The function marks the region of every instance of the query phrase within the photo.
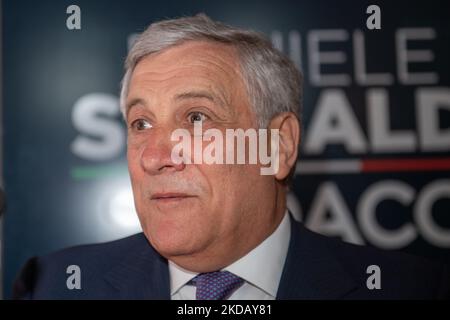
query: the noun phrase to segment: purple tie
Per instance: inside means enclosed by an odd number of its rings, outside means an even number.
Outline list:
[[[244,280],[237,276],[227,271],[216,271],[218,272],[201,273],[191,280],[196,287],[196,300],[221,300],[226,299],[238,288],[243,284]]]

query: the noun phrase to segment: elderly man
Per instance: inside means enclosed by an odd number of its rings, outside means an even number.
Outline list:
[[[235,28],[216,22],[202,15],[154,23],[139,37],[128,55],[121,96],[121,106],[128,129],[128,162],[136,208],[144,233],[109,243],[71,248],[43,257],[30,259],[15,286],[16,298],[115,299],[350,299],[443,298],[448,294],[449,275],[443,267],[405,255],[351,245],[313,233],[292,219],[286,207],[286,193],[295,167],[300,137],[301,76],[292,62],[275,49],[268,40],[256,33]],[[212,163],[189,161],[196,151],[184,150],[182,161],[175,161],[173,132],[181,128],[194,137],[197,125],[203,130],[213,129],[225,135],[226,130],[269,129],[271,141],[276,134],[278,144],[268,147],[270,154],[276,153],[277,166],[272,174],[261,174],[262,163]],[[67,268],[76,264],[81,272],[78,287],[69,287]],[[375,268],[378,279],[370,279],[367,269]],[[228,154],[229,150],[217,148],[216,153]],[[207,139],[201,141],[203,150],[208,146]],[[268,142],[259,140],[259,146]]]

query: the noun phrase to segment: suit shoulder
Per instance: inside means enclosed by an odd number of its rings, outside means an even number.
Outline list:
[[[361,264],[369,266],[370,265],[378,265],[387,267],[390,270],[396,270],[400,272],[405,270],[417,271],[421,268],[425,270],[434,270],[442,268],[443,265],[424,257],[418,256],[403,252],[391,250],[382,249],[371,246],[354,244],[343,241],[339,239],[327,237],[319,234],[315,234],[324,241],[334,254],[337,259],[348,266]]]
[[[302,227],[304,233],[319,245],[326,247],[337,259],[343,262],[350,262],[351,264],[364,263],[371,263],[376,264],[376,262],[384,264],[391,264],[396,267],[399,263],[413,266],[417,264],[432,268],[438,266],[442,266],[438,263],[430,260],[426,258],[417,256],[403,252],[387,250],[365,245],[353,244],[337,238],[326,236],[310,230],[305,227]]]
[[[92,280],[94,284],[100,281],[101,275],[108,271],[114,265],[120,263],[123,257],[140,248],[147,244],[147,240],[142,232],[125,238],[113,241],[96,244],[92,244],[75,246],[59,250],[49,254],[38,257],[34,257],[28,260],[20,272],[14,284],[13,291],[13,298],[65,296],[61,293],[49,292],[55,288],[64,288],[68,275],[68,268],[73,265],[83,272],[83,278]]]
[[[338,239],[325,236],[302,227],[304,235],[317,245],[325,248],[339,263],[347,273],[351,275],[356,282],[365,285],[367,280],[370,275],[374,274],[374,269],[379,270],[383,291],[379,293],[381,298],[387,298],[405,296],[411,295],[410,298],[427,298],[431,297],[442,298],[450,298],[450,270],[448,266],[425,258],[398,251],[393,251],[381,249],[369,246],[352,244]],[[376,269],[368,268],[373,265]]]
[[[70,261],[76,260],[80,262],[90,262],[94,264],[100,263],[104,261],[118,260],[126,254],[127,254],[139,245],[147,241],[143,233],[140,233],[124,238],[112,241],[94,244],[79,245],[66,248],[56,251],[38,258],[41,263],[66,263]]]

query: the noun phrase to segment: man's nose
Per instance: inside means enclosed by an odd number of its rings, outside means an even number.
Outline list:
[[[173,147],[177,142],[171,141],[171,130],[160,128],[154,128],[151,137],[148,138],[144,147],[140,160],[143,170],[149,174],[154,175],[171,172],[179,171],[183,170],[186,166],[184,162],[178,163],[173,161],[171,156]]]

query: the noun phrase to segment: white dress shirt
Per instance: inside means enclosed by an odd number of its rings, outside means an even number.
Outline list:
[[[244,280],[244,284],[235,291],[227,300],[275,300],[284,265],[289,245],[291,229],[289,215],[287,209],[280,224],[274,232],[254,249],[244,256],[230,265],[220,271],[228,271],[240,277]],[[169,260],[170,286],[172,300],[195,300],[196,294],[196,287],[188,282],[199,273],[191,272],[182,268]]]

